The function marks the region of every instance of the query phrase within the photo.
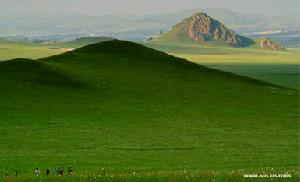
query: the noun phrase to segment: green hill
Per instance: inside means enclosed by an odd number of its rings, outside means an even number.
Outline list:
[[[149,47],[162,51],[175,56],[183,58],[201,65],[205,65],[211,68],[246,76],[257,79],[292,88],[299,89],[299,51],[295,50],[287,49],[280,43],[269,38],[259,38],[255,40],[239,35],[225,26],[224,24],[206,14],[199,12],[177,24],[169,31],[157,37],[151,37],[144,44]]]
[[[293,174],[298,170],[299,162],[299,92],[257,80],[207,68],[134,43],[114,40],[91,45],[59,55],[34,61],[26,59],[22,59],[0,62],[0,134],[0,172],[11,174],[16,170],[26,179],[32,180],[33,170],[37,167],[42,169],[53,168],[60,165],[73,167],[75,176],[85,177],[94,174],[123,175],[128,174],[151,175],[176,174],[196,173],[205,175],[212,174],[238,175],[261,172],[267,167],[279,173],[289,172]]]

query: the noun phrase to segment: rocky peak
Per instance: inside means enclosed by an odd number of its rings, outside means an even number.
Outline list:
[[[257,43],[258,43],[260,47],[265,48],[271,49],[274,50],[285,50],[284,46],[279,43],[275,42],[272,40],[268,38],[259,38],[258,40],[257,38]]]
[[[187,31],[188,37],[189,37],[194,40],[200,42],[206,42],[210,40],[214,40],[217,41],[222,42],[233,47],[240,47],[249,46],[249,45],[254,43],[251,39],[241,36],[237,34],[223,25],[222,23],[212,18],[205,13],[196,13],[191,17],[187,26]]]
[[[172,30],[161,36],[166,40],[177,40],[181,41],[192,40],[200,43],[219,42],[232,47],[248,47],[255,44],[262,48],[277,50],[285,50],[285,48],[280,44],[270,39],[262,38],[255,41],[249,38],[239,35],[225,26],[225,25],[211,17],[205,13],[199,12],[186,19],[172,27]],[[148,40],[150,41],[153,39],[151,38]]]

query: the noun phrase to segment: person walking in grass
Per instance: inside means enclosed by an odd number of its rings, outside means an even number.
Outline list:
[[[69,167],[68,170],[68,175],[71,176],[73,175],[73,171],[72,167]]]
[[[61,176],[63,175],[63,168],[61,166],[58,170],[58,175]]]
[[[57,169],[55,167],[52,171],[53,176],[54,175],[57,175]]]
[[[48,177],[50,173],[50,169],[48,167],[46,170],[46,176]]]
[[[40,176],[41,172],[39,168],[36,168],[35,173],[35,174],[37,177]]]

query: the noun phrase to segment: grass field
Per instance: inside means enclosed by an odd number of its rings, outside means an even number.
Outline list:
[[[249,48],[232,48],[220,45],[216,46],[215,43],[211,43],[204,45],[187,40],[183,41],[173,41],[168,37],[163,38],[159,38],[145,44],[146,45],[179,57],[184,58],[199,64],[208,66],[208,67],[238,74],[258,79],[288,87],[297,89],[299,88],[300,78],[299,72],[300,68],[300,51],[293,49],[286,51],[275,51],[266,49],[256,48],[255,45]]]
[[[34,42],[17,42],[0,39],[0,61],[3,61],[18,58],[24,58],[37,59],[54,55],[60,54],[74,49],[75,48],[83,47],[84,46],[90,44],[105,41],[110,40],[113,38],[105,37],[83,37],[76,40],[67,42],[46,42],[42,43]]]
[[[190,176],[199,176],[211,181],[243,181],[242,175],[249,173],[289,173],[295,176],[285,181],[297,181],[299,176],[299,90],[285,88],[261,81],[213,70],[133,43],[117,41],[111,41],[88,46],[65,54],[37,60],[20,59],[0,62],[0,124],[0,173],[12,175],[15,170],[19,170],[19,181],[35,181],[33,171],[37,166],[43,170],[60,166],[73,166],[75,176],[69,180],[104,181],[119,181],[109,177],[136,174],[131,180],[136,181],[153,181],[153,176],[158,176],[159,181],[193,181]],[[108,177],[98,178],[105,171]]]
[[[190,39],[187,33],[187,25],[191,24],[191,17],[185,19],[173,26],[171,30],[157,37],[151,37],[152,41],[143,44],[179,57],[184,58],[202,65],[228,72],[232,72],[241,75],[247,76],[258,79],[292,88],[299,89],[299,73],[300,57],[299,42],[295,39],[292,43],[299,46],[291,46],[289,50],[285,52],[278,52],[260,48],[259,43],[251,40],[248,40],[240,47],[249,46],[251,47],[236,49],[212,39],[207,39],[208,43],[202,45]],[[49,56],[59,54],[66,51],[86,45],[104,40],[109,40],[112,38],[106,37],[82,37],[77,40],[68,42],[49,42],[45,44],[31,43],[26,44],[22,43],[16,43],[0,40],[0,61],[15,58],[28,58],[35,59]],[[288,40],[282,39],[283,43]],[[274,40],[273,44],[277,44]]]
[[[131,174],[111,174],[101,175],[91,174],[87,176],[82,175],[76,176],[64,176],[60,177],[56,176],[51,176],[47,177],[43,176],[35,177],[22,176],[16,177],[10,177],[4,178],[4,181],[19,181],[28,182],[37,181],[60,182],[75,182],[79,181],[90,182],[117,182],[121,181],[128,182],[154,182],[152,181],[159,182],[199,182],[203,181],[212,182],[222,182],[226,181],[235,182],[250,182],[254,181],[263,182],[270,182],[268,181],[277,182],[291,182],[298,181],[298,177],[286,178],[275,178],[277,177],[269,178],[264,177],[258,178],[244,178],[239,174],[235,174],[219,175],[207,173],[200,174],[184,173],[179,174],[169,174],[161,175],[157,173]]]
[[[146,44],[145,45],[194,62],[201,65],[205,65],[211,68],[217,69],[228,72],[232,72],[241,75],[247,76],[292,88],[299,88],[300,78],[299,74],[300,66],[300,51],[296,49],[291,49],[285,52],[279,52],[255,48],[239,48],[239,49],[227,47],[214,42],[207,45],[201,45],[191,41],[173,42],[169,40],[159,39]],[[34,43],[28,43],[12,42],[1,40],[0,43],[0,61],[2,61],[17,58],[25,58],[36,59],[63,53],[70,50],[87,45],[96,41],[109,40],[109,38],[100,38],[95,39],[95,40],[84,38],[74,41],[62,43],[50,43],[46,44]]]
[[[66,49],[51,49],[51,48],[38,43],[31,43],[13,42],[4,40],[0,40],[0,61],[3,61],[16,58],[27,58],[36,59],[53,55],[60,54],[66,51]]]

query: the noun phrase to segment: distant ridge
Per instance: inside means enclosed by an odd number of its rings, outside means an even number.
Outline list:
[[[93,44],[101,42],[116,40],[114,38],[110,37],[104,37],[100,36],[102,37],[81,37],[76,39],[72,41],[58,43],[57,46],[60,47],[67,47],[78,48],[83,47],[90,44]]]
[[[70,41],[70,43],[79,43],[85,45],[96,43],[101,42],[115,40],[114,38],[110,37],[80,37],[73,41]]]

